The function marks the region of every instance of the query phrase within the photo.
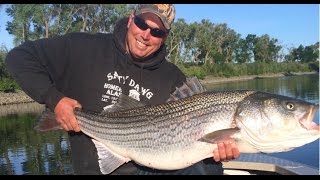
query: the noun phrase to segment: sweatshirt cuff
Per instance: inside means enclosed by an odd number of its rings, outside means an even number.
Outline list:
[[[51,87],[48,92],[47,95],[47,99],[46,99],[45,103],[49,109],[51,109],[53,112],[57,103],[65,96],[60,92],[54,87]]]

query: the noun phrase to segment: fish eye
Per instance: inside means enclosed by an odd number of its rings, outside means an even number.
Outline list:
[[[287,105],[286,106],[288,110],[294,110],[295,106],[293,103],[289,102],[285,104]]]

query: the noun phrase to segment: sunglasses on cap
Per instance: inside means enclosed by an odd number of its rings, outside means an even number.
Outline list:
[[[158,28],[152,28],[147,24],[146,24],[144,20],[137,16],[134,16],[133,18],[134,22],[138,28],[139,28],[144,31],[148,29],[150,29],[150,34],[155,37],[159,38],[163,38],[166,34],[166,32]]]

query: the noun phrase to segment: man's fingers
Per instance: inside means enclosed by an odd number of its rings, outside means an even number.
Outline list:
[[[216,162],[221,161],[226,161],[238,158],[240,155],[239,149],[237,147],[235,143],[236,142],[232,142],[226,141],[227,142],[222,142],[217,144],[217,148],[218,147],[213,153],[214,157],[213,158]]]
[[[55,108],[54,110],[56,115],[56,117],[62,128],[67,131],[72,131],[79,132],[80,130],[80,128],[77,121],[74,113],[74,109],[77,108],[81,108],[81,104],[77,101],[73,99],[67,97],[63,97],[58,103]]]
[[[78,132],[80,131],[80,126],[79,128],[78,122],[74,116],[70,121],[70,124],[73,131]]]
[[[215,151],[214,149],[213,155],[213,159],[217,162],[221,161],[220,160],[219,150],[217,148]]]
[[[81,131],[80,130],[78,123],[75,116],[74,115],[70,113],[66,118],[67,119],[63,119],[65,120],[63,121],[66,126],[67,126],[68,130],[68,131],[72,131],[70,130],[77,132]]]
[[[70,117],[69,119],[65,121],[65,123],[67,126],[70,132],[71,129],[72,131],[73,129],[73,122],[72,124]]]
[[[226,160],[227,155],[226,154],[225,144],[223,143],[218,143],[218,148],[220,157],[220,161],[222,161]]]
[[[225,144],[225,150],[226,156],[226,160],[230,160],[233,159],[234,155],[233,153],[233,149],[231,144],[232,143],[228,142],[223,143]]]
[[[80,128],[77,120],[75,116],[75,114],[71,120],[70,119],[72,127],[75,132],[79,132],[80,130]],[[77,101],[75,101],[74,109],[77,108],[81,109],[82,108],[81,104]]]
[[[219,143],[217,144],[218,148],[215,150],[214,151],[214,159],[216,162],[221,161],[227,160],[226,159],[226,154],[225,147],[224,143]]]
[[[58,121],[61,127],[66,131],[70,131],[72,130],[76,132],[79,132],[80,130],[78,123],[76,119],[73,115],[70,115],[70,116],[63,118],[59,119]]]
[[[69,127],[68,126],[65,122],[65,121],[61,119],[57,119],[57,120],[60,125],[65,131],[69,131]]]
[[[231,144],[233,156],[233,159],[235,159],[239,158],[240,154],[239,150],[234,142],[232,143]]]
[[[82,107],[80,103],[79,105],[78,101],[76,105],[73,106],[76,108],[80,108],[81,110]]]

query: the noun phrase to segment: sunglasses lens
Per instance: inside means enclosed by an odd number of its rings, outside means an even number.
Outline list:
[[[156,37],[161,38],[165,36],[165,32],[159,29],[151,29],[150,34],[151,32],[151,35]]]
[[[140,28],[142,30],[147,30],[148,29],[148,25],[141,19],[136,16],[134,18],[134,22],[138,28]]]
[[[165,36],[166,32],[163,31],[157,28],[152,28],[147,25],[144,21],[144,20],[136,16],[134,16],[134,22],[138,28],[139,28],[144,31],[148,29],[149,27],[150,29],[150,34],[155,37],[161,38]]]

